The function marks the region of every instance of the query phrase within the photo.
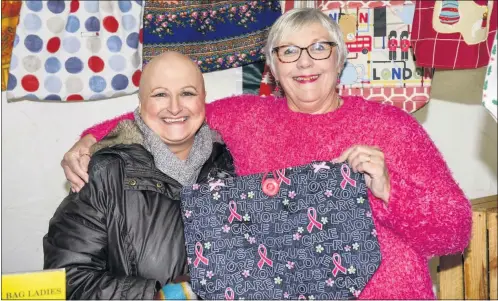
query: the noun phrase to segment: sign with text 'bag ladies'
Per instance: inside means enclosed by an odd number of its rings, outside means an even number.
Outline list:
[[[233,300],[241,298],[250,299],[356,299],[380,265],[381,254],[363,175],[352,171],[347,164],[333,164],[329,162],[315,162],[311,164],[247,176],[213,180],[205,184],[197,184],[184,188],[182,195],[182,215],[185,227],[185,235],[192,288],[195,293],[204,299]]]

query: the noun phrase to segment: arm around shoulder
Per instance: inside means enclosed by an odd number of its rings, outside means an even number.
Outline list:
[[[248,94],[244,95],[231,96],[206,104],[206,119],[210,128],[214,130],[224,132],[224,129],[232,127],[239,120],[248,114],[252,108],[258,108],[257,103],[261,101],[261,97],[257,95],[251,95]]]
[[[125,120],[134,120],[134,116],[133,112],[129,112],[122,115],[116,117],[112,119],[107,120],[93,126],[83,131],[80,138],[90,135],[98,141],[102,140],[106,136],[117,126],[120,121]]]

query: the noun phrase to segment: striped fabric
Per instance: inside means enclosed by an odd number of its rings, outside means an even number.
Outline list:
[[[446,24],[454,24],[458,22],[460,18],[460,16],[458,8],[458,1],[454,0],[443,0],[442,7],[439,16],[441,23]]]

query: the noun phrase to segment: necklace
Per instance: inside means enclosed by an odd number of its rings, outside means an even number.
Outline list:
[[[335,111],[342,106],[343,102],[343,101],[342,97],[336,94],[337,96],[337,105],[335,106],[336,107],[325,112],[333,112]]]
[[[337,104],[338,102],[336,109],[335,107],[334,111],[341,107],[343,105],[343,101],[342,97],[338,95],[337,98]]]

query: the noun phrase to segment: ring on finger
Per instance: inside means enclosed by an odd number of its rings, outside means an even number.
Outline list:
[[[371,155],[368,155],[367,160],[364,162],[371,162]]]

